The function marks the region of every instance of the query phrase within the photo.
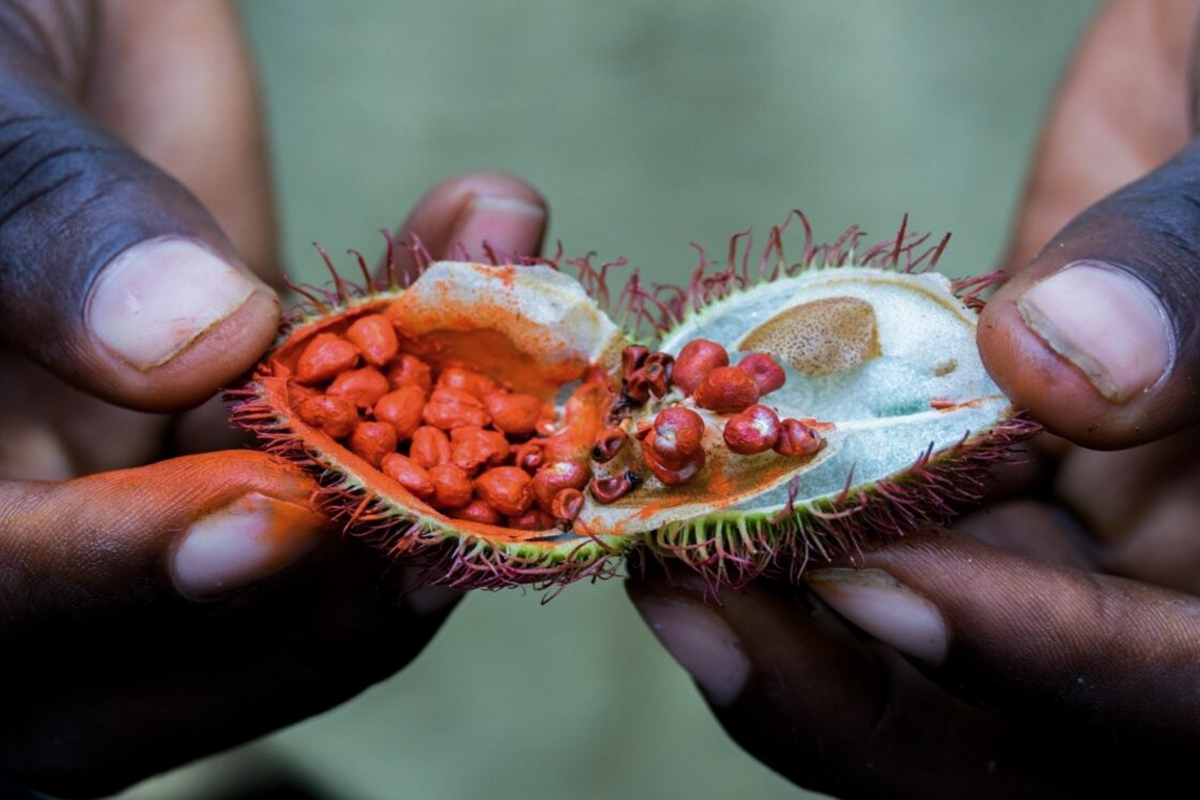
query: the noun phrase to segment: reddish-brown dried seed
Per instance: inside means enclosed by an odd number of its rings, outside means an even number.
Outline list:
[[[773,448],[778,440],[781,428],[777,413],[767,406],[757,404],[751,406],[733,417],[726,423],[723,433],[724,442],[732,452],[744,455],[761,453]]]
[[[781,455],[792,457],[797,457],[810,455],[820,450],[823,442],[821,436],[816,430],[797,419],[788,418],[781,421],[780,435],[773,449]]]
[[[446,433],[439,429],[429,426],[420,426],[413,432],[409,450],[409,457],[418,465],[428,470],[440,465],[449,463],[451,458],[451,448],[449,439]]]
[[[417,386],[408,385],[383,395],[374,406],[374,415],[377,421],[386,422],[393,426],[400,440],[408,440],[420,425],[421,417],[425,402],[425,393]]]
[[[399,352],[399,343],[395,330],[389,320],[383,314],[371,314],[358,319],[346,330],[345,337],[361,355],[366,363],[376,367],[383,367]]]
[[[535,531],[541,531],[554,529],[556,522],[553,517],[537,508],[531,508],[522,515],[508,517],[506,522],[507,527],[518,530]]]
[[[387,379],[377,370],[372,367],[367,367],[342,373],[335,378],[327,390],[328,395],[343,397],[352,402],[357,408],[364,409],[371,408],[388,392],[389,386]]]
[[[786,381],[786,376],[782,367],[773,357],[766,353],[751,353],[744,357],[738,362],[737,367],[746,372],[753,378],[758,386],[760,397],[776,390],[783,386]]]
[[[593,446],[591,454],[593,461],[600,464],[608,463],[618,454],[628,441],[628,434],[621,428],[611,427],[605,429],[597,438]]]
[[[362,422],[355,428],[348,441],[348,446],[350,450],[374,466],[378,468],[386,455],[395,451],[397,446],[397,437],[394,429],[390,424],[377,422]]]
[[[515,451],[514,460],[515,465],[531,473],[535,473],[545,460],[545,446],[543,442],[535,439],[518,445]]]
[[[602,504],[608,504],[614,502],[630,492],[635,488],[635,482],[630,480],[628,472],[617,476],[601,477],[594,478],[589,485],[589,490],[595,499]]]
[[[449,509],[460,508],[468,504],[473,496],[473,488],[471,480],[465,472],[452,464],[445,463],[433,467],[428,470],[434,488],[433,505],[439,509]]]
[[[672,370],[671,357],[665,354],[655,353],[648,357],[642,367],[636,370],[628,377],[626,385],[626,393],[630,398],[643,403],[651,393],[657,398],[661,398],[666,395],[670,388]]]
[[[538,422],[542,417],[545,404],[537,397],[526,394],[502,392],[494,392],[487,395],[484,399],[485,406],[492,418],[492,425],[499,430],[511,436],[526,436],[534,433]]]
[[[557,520],[568,522],[573,522],[582,510],[585,499],[580,489],[568,487],[561,490],[556,494],[553,500],[551,514]]]
[[[673,375],[674,382],[688,395],[692,394],[708,374],[717,368],[729,366],[729,356],[724,347],[716,342],[704,339],[695,339],[684,345],[675,360]]]
[[[409,458],[398,453],[390,453],[383,458],[381,465],[381,471],[386,475],[394,480],[419,499],[424,500],[430,498],[434,492],[434,487],[429,472],[415,463]]]
[[[480,427],[468,426],[450,430],[451,462],[470,474],[474,474],[484,466],[501,466],[510,453],[511,448],[505,436],[498,431],[484,429]]]
[[[758,384],[748,373],[736,367],[718,367],[710,372],[695,389],[694,398],[697,405],[721,414],[737,413],[754,404],[759,398]]]
[[[387,375],[390,386],[394,389],[398,389],[403,386],[419,386],[427,396],[433,386],[432,373],[430,366],[420,359],[410,354],[400,354],[394,363],[388,368]]]
[[[344,372],[354,368],[358,361],[358,353],[351,343],[332,333],[321,333],[316,335],[303,350],[296,364],[296,379],[301,382],[311,384],[327,381]]]
[[[501,513],[509,517],[520,516],[530,509],[534,501],[533,493],[530,486],[531,478],[525,471],[517,467],[503,466],[487,470],[475,479],[475,489],[481,499]]]
[[[481,524],[500,526],[505,524],[504,516],[481,500],[475,499],[466,505],[460,508],[449,510],[447,516],[453,518]]]
[[[297,410],[298,416],[307,424],[322,431],[333,438],[340,439],[349,435],[357,426],[359,419],[356,410],[351,402],[343,398],[315,395],[304,401]]]
[[[434,390],[422,413],[422,420],[427,424],[446,430],[467,426],[483,427],[488,425],[491,419],[481,400],[465,390],[448,387],[441,387]]]
[[[446,388],[464,391],[481,400],[500,388],[496,381],[475,371],[460,367],[448,367],[439,374],[436,384],[436,388]]]
[[[530,484],[536,501],[540,508],[548,513],[553,513],[553,504],[555,496],[563,489],[568,488],[582,490],[591,478],[591,469],[574,461],[558,461],[542,467],[534,476]]]
[[[650,352],[647,347],[640,345],[630,345],[623,348],[621,353],[622,367],[622,377],[627,379],[631,376],[633,372],[640,368]]]

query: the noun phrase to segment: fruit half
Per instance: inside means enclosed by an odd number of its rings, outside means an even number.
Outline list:
[[[783,226],[773,229],[763,252],[754,254],[748,236],[735,237],[722,264],[702,258],[689,286],[645,289],[635,272],[613,303],[604,279],[612,264],[595,269],[588,260],[481,263],[424,261],[417,280],[351,290],[342,279],[294,320],[245,386],[235,391],[234,420],[256,432],[268,450],[309,467],[323,487],[318,502],[349,531],[395,558],[421,559],[428,581],[466,586],[549,585],[612,574],[620,556],[635,547],[692,565],[714,585],[737,585],[771,568],[792,572],[854,546],[860,536],[905,534],[927,521],[946,522],[957,508],[981,497],[989,466],[1037,428],[1018,414],[982,368],[974,342],[979,293],[992,279],[956,283],[931,270],[945,245],[905,231],[855,256],[863,235],[854,228],[832,245],[814,246],[807,223],[798,213],[805,232],[803,254],[793,263],[783,257]]]

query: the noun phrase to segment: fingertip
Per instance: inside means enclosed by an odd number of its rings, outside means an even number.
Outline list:
[[[548,223],[548,203],[532,185],[517,177],[497,172],[478,171],[457,175],[438,184],[418,201],[400,229],[401,238],[415,236],[435,258],[469,257],[482,258],[486,256],[485,246],[499,255],[513,259],[538,254]],[[402,271],[412,272],[416,265],[406,262],[399,265]]]
[[[1165,401],[1162,390],[1175,360],[1175,336],[1164,306],[1146,284],[1127,271],[1103,262],[1080,260],[1055,270],[1030,270],[1002,288],[984,310],[977,333],[981,357],[990,374],[1017,406],[1027,410],[1049,429],[1079,444],[1100,448],[1122,447],[1146,441],[1171,429],[1173,419],[1160,413]]]
[[[279,325],[280,303],[275,292],[241,265],[192,240],[167,236],[140,242],[122,252],[97,272],[85,304],[85,329],[95,348],[91,362],[95,373],[86,377],[86,382],[99,384],[114,401],[142,410],[165,411],[194,406],[246,371],[270,345]]]

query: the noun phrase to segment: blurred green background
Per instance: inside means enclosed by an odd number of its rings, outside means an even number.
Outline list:
[[[880,239],[893,232],[906,211],[917,228],[954,232],[942,266],[962,274],[989,270],[1000,253],[1040,117],[1072,43],[1096,4],[1091,0],[1010,0],[1006,2],[787,0],[536,0],[343,3],[253,0],[242,7],[262,71],[287,259],[296,274],[313,281],[321,276],[310,242],[318,239],[332,252],[379,248],[379,228],[392,227],[427,187],[456,172],[484,167],[512,172],[535,183],[553,203],[550,241],[561,240],[568,254],[626,255],[657,280],[680,279],[695,263],[689,240],[719,251],[731,233],[753,226],[759,232],[799,207],[829,239],[856,222]],[[279,772],[309,783],[319,796],[344,800],[415,798],[793,798],[804,794],[759,765],[723,736],[686,676],[657,645],[626,600],[619,582],[571,587],[544,607],[536,594],[511,591],[471,595],[413,667],[336,711],[128,793],[128,798],[208,798]]]

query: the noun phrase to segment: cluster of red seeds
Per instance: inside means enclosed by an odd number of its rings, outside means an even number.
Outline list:
[[[514,392],[487,376],[461,366],[434,367],[401,347],[400,338],[385,314],[370,314],[355,321],[341,333],[326,332],[315,335],[298,356],[290,389],[293,408],[304,423],[329,435],[422,501],[450,517],[522,530],[570,529],[583,506],[586,488],[599,503],[611,503],[642,483],[642,464],[666,486],[689,482],[705,464],[703,417],[684,405],[671,405],[631,432],[624,412],[678,389],[698,406],[729,417],[722,434],[729,450],[742,455],[774,450],[784,456],[809,455],[822,445],[817,430],[796,419],[782,419],[757,400],[785,383],[783,368],[767,354],[751,353],[733,367],[723,346],[702,338],[686,344],[677,358],[633,345],[622,350],[621,394],[610,415],[610,425],[593,444],[590,458],[556,458],[548,443],[554,434],[555,410],[536,396]],[[640,443],[640,457],[633,452],[632,439]]]
[[[626,446],[629,436],[620,419],[625,409],[645,403],[651,395],[661,399],[675,386],[697,406],[722,415],[732,415],[721,432],[726,446],[733,452],[745,456],[773,450],[781,455],[795,457],[813,454],[823,445],[820,434],[811,422],[788,418],[781,421],[774,410],[757,402],[761,397],[783,386],[787,378],[781,366],[767,353],[751,353],[731,367],[728,352],[717,342],[698,338],[687,343],[676,358],[638,346],[626,347],[622,354],[622,401],[614,408],[613,425],[602,433],[592,451],[597,473],[590,490],[599,502],[613,502],[637,487],[642,482],[631,451]],[[660,412],[651,423],[641,423],[632,435],[641,443],[642,460],[653,475],[664,485],[681,485],[693,479],[705,465],[706,453],[703,442],[706,424],[699,413],[682,405],[673,405]]]
[[[301,420],[335,439],[424,502],[454,518],[524,530],[568,529],[583,505],[582,490],[592,475],[586,466],[570,461],[546,463],[540,436],[553,421],[553,409],[535,396],[513,392],[483,374],[456,365],[437,370],[410,353],[402,352],[398,335],[384,314],[372,314],[358,319],[341,334],[319,333],[302,351],[295,365],[291,402]]]

